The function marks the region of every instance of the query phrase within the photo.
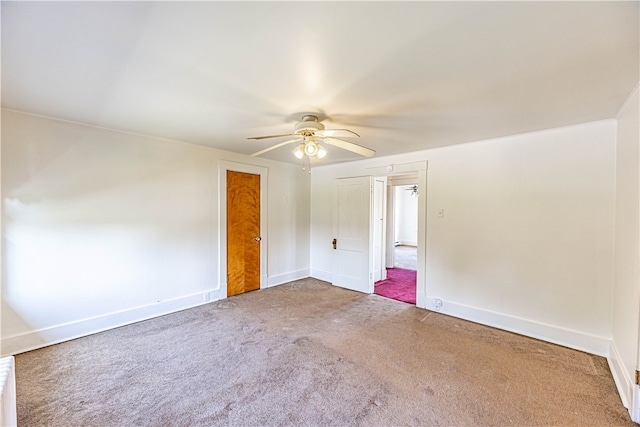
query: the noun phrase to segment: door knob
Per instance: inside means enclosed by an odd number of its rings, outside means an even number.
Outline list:
[[[332,241],[333,248],[334,250],[337,249],[337,239],[334,238]]]
[[[261,241],[261,237],[254,237],[253,241],[254,240],[257,241]]]

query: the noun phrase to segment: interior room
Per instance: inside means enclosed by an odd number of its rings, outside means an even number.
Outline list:
[[[1,246],[0,401],[2,425],[631,425],[640,421],[640,2],[1,2]],[[404,302],[377,295],[375,284],[386,281],[401,248],[412,249],[415,302]]]

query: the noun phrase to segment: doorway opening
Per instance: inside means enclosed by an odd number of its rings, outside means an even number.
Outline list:
[[[387,177],[387,216],[385,236],[390,244],[386,245],[387,252],[385,271],[380,279],[374,283],[374,293],[381,296],[411,304],[416,306],[417,284],[418,211],[419,207],[418,201],[419,191],[417,174],[394,176]]]

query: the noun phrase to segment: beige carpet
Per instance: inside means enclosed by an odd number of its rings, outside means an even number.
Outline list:
[[[417,247],[413,246],[399,245],[394,248],[394,267],[399,268],[413,270],[417,270]]]
[[[605,359],[438,314],[374,295],[365,295],[341,289],[313,279],[307,279],[247,294],[20,355],[16,358],[19,426],[152,426],[269,425],[394,426],[408,425],[503,426],[563,425],[584,426],[633,426],[617,394]]]

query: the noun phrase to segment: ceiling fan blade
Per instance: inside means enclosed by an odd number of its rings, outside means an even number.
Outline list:
[[[292,139],[294,140],[290,140],[279,143],[267,148],[251,154],[254,157],[259,156],[265,153],[283,146],[294,142],[299,142],[303,140],[301,139]]]
[[[371,157],[375,155],[375,150],[370,149],[366,147],[343,140],[335,138],[328,137],[323,139],[325,143],[359,154],[366,157]]]
[[[291,134],[289,133],[290,134],[272,135],[266,136],[250,137],[246,139],[256,140],[259,140],[272,138],[276,138],[288,136],[295,136],[295,134]]]
[[[352,131],[347,129],[327,129],[314,132],[320,136],[326,137],[341,136],[345,136],[349,137],[354,135],[360,137],[360,135],[355,132]]]

